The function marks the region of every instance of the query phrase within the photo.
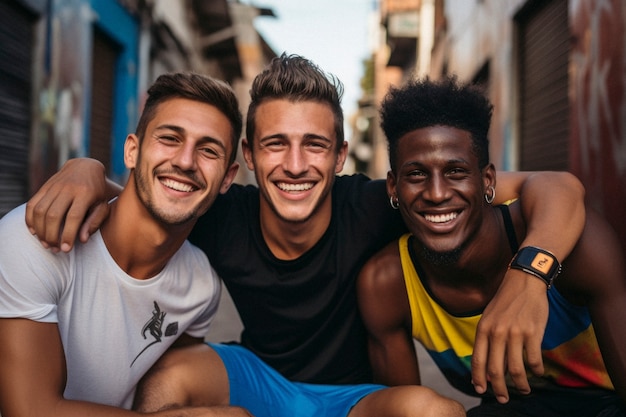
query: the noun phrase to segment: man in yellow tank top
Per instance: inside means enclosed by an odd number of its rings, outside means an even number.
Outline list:
[[[377,382],[391,385],[420,384],[420,378],[413,340],[421,342],[451,384],[467,394],[482,396],[481,404],[467,413],[471,416],[624,416],[626,398],[626,268],[619,242],[610,226],[596,214],[588,210],[585,228],[575,248],[566,259],[560,260],[547,250],[523,244],[527,231],[523,201],[518,200],[502,206],[493,206],[496,178],[495,166],[489,162],[487,135],[493,107],[479,90],[450,77],[439,82],[419,80],[391,90],[382,105],[382,125],[389,142],[391,169],[386,180],[391,205],[399,210],[410,232],[375,255],[363,268],[358,281],[359,304],[369,335],[369,351]],[[519,366],[509,366],[506,386],[488,384],[471,375],[477,329],[483,312],[496,293],[508,268],[520,269],[546,282],[549,314],[539,357],[527,357],[529,366],[543,362],[543,372],[535,375]]]

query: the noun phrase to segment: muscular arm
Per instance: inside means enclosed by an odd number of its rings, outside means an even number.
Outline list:
[[[486,391],[488,379],[500,403],[508,401],[508,393],[504,375],[509,374],[520,392],[530,392],[524,365],[524,355],[532,371],[538,375],[544,374],[540,348],[548,316],[548,309],[545,283],[518,270],[508,270],[497,294],[485,310],[477,330],[476,342],[472,362],[472,378],[478,394]],[[496,204],[521,195],[523,215],[527,224],[527,234],[520,247],[532,245],[551,251],[559,260],[563,260],[572,250],[581,234],[585,220],[584,188],[574,175],[564,172],[498,172]]]
[[[62,416],[67,417],[78,416],[131,416],[135,414],[127,411],[105,406],[76,401],[67,401],[62,398],[66,379],[64,355],[56,323],[41,323],[23,319],[0,319],[0,386],[0,401],[2,415],[7,417],[18,416]]]
[[[358,278],[357,289],[359,306],[368,334],[368,347],[370,359],[373,369],[375,382],[390,385],[420,384],[419,368],[413,343],[410,312],[397,247],[397,242],[393,242],[372,258],[363,268]]]
[[[40,417],[75,417],[113,417],[138,416],[143,414],[122,409],[88,402],[67,400],[63,398],[66,376],[64,354],[56,323],[42,323],[24,319],[0,319],[0,394],[0,413],[5,417],[35,416]],[[182,417],[201,416],[207,417],[228,416],[237,417],[250,416],[246,411],[229,407],[210,408],[206,407],[163,411],[149,414],[160,417]]]
[[[543,172],[497,172],[496,204],[521,196],[523,215],[527,225],[527,234],[520,247],[531,245],[537,246],[550,251],[560,260],[565,259],[573,249],[581,235],[585,221],[584,188],[579,180],[571,173],[563,172],[541,171]]]

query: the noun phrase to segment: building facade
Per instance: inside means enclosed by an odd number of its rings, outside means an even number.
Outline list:
[[[147,88],[161,73],[177,70],[193,70],[225,80],[232,85],[245,108],[252,73],[256,74],[275,54],[254,29],[252,23],[258,16],[273,16],[271,10],[261,9],[227,0],[58,0],[5,0],[0,3],[0,216],[25,201],[69,158],[87,156],[101,160],[113,180],[122,183],[127,175],[123,162],[123,146],[126,135],[135,129]],[[250,182],[252,177],[242,170],[239,181]]]
[[[626,203],[626,3],[620,0],[380,0],[380,43],[374,51],[375,97],[369,104],[376,107],[390,84],[399,84],[411,77],[429,76],[436,79],[448,74],[456,74],[460,80],[483,85],[495,108],[490,134],[492,161],[498,170],[566,170],[576,175],[585,186],[588,205],[603,214],[617,231],[626,251],[626,220],[623,215]],[[380,153],[387,154],[382,133],[378,130],[370,141],[375,144],[372,162],[368,165],[370,175],[384,178],[387,166],[382,167]]]

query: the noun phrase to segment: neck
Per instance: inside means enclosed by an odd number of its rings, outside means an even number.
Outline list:
[[[450,311],[456,313],[481,310],[490,302],[499,287],[507,268],[508,263],[512,256],[502,218],[498,210],[490,207],[485,210],[481,227],[477,232],[465,245],[457,261],[448,265],[435,265],[424,256],[421,243],[414,239],[414,250],[425,276],[421,278],[428,286],[433,294]]]
[[[154,219],[137,198],[134,192],[130,192],[125,189],[111,206],[111,213],[101,229],[101,233],[105,244],[111,256],[121,269],[134,278],[139,279],[147,279],[153,277],[159,273],[184,242],[194,224],[188,224],[177,226],[164,225]]]
[[[296,259],[312,248],[322,237],[328,228],[330,224],[332,213],[332,206],[330,198],[315,211],[308,219],[299,222],[286,220],[278,216],[267,203],[261,200],[260,211],[260,217],[261,231],[266,244],[275,257],[282,260],[292,260]]]

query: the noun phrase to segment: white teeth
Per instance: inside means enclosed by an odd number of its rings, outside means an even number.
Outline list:
[[[194,191],[194,187],[188,184],[182,183],[169,178],[165,179],[162,179],[161,182],[167,187],[177,191],[186,192],[190,192]]]
[[[436,215],[432,215],[428,214],[424,215],[424,218],[428,221],[434,223],[444,223],[450,221],[454,219],[458,216],[458,213],[454,212],[452,213]]]
[[[277,183],[278,188],[284,191],[290,192],[295,191],[305,191],[309,190],[313,187],[313,183],[292,184],[282,183]]]

